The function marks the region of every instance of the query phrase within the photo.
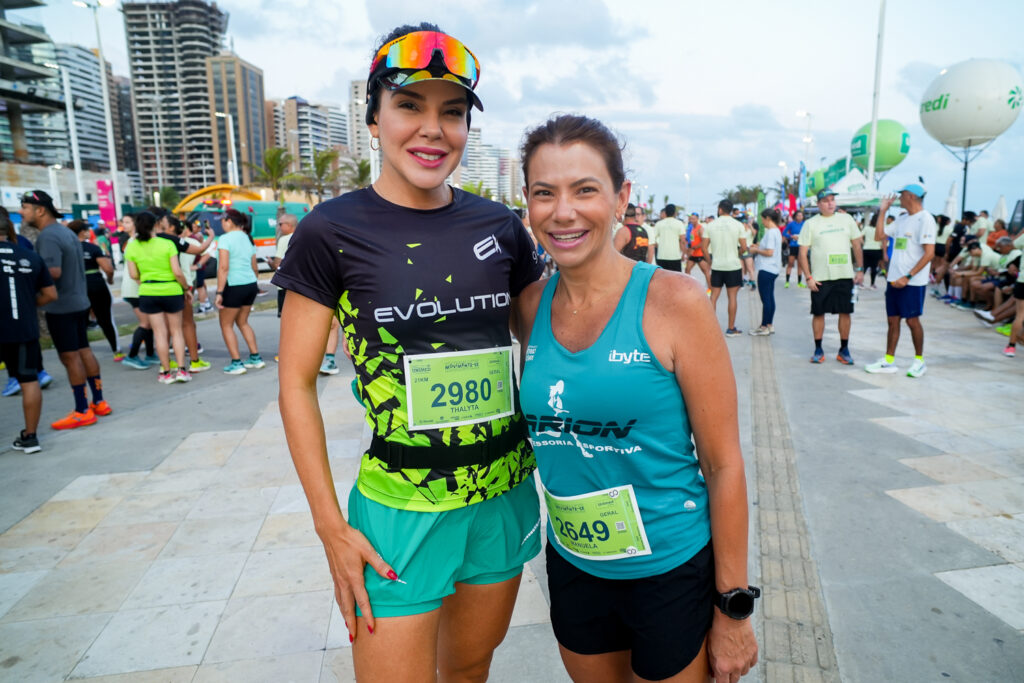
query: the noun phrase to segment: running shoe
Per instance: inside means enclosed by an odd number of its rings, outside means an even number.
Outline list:
[[[749,331],[749,335],[754,336],[768,336],[771,334],[771,330],[766,326],[762,326]]]
[[[845,365],[854,365],[854,362],[848,349],[840,349],[836,356],[836,360],[841,363]]]
[[[951,295],[947,293],[947,294],[938,297],[940,301],[948,303],[954,299]]]
[[[170,371],[161,371],[158,375],[158,382],[162,384],[171,384],[175,382],[175,378],[174,374]]]
[[[975,310],[974,313],[975,316],[980,319],[987,322],[994,323],[995,321],[993,314],[989,311],[983,310]]]
[[[807,287],[805,283],[801,281],[801,282],[798,283],[798,288],[805,288]]]
[[[728,328],[725,332],[725,337],[734,337],[742,335],[742,331],[737,328]]]
[[[871,284],[870,287],[871,290],[876,290],[878,289],[877,285],[873,284]]]
[[[204,302],[200,304],[200,313],[206,313],[211,312],[214,308],[212,304],[208,302]]]
[[[151,365],[159,365],[160,361],[158,356],[154,354],[148,354],[144,360]]]
[[[239,360],[232,360],[228,365],[224,367],[223,372],[227,374],[236,375],[245,374],[247,371],[243,363]]]
[[[12,445],[15,449],[23,451],[27,454],[35,453],[41,450],[37,435],[27,436],[26,435],[23,429],[18,438],[15,439]]]
[[[996,332],[1004,336],[1010,337],[1011,333],[1011,324],[1005,324],[995,328]]]
[[[1015,346],[1011,345],[1007,345],[1003,351],[1003,355],[1011,358],[1015,357]]]
[[[201,355],[204,351],[203,345],[199,342],[197,340],[197,355]]]
[[[97,420],[95,413],[90,408],[85,412],[81,412],[73,411],[63,418],[51,423],[51,427],[56,430],[61,430],[72,429],[84,426],[95,424]]]
[[[126,358],[126,354],[121,351],[116,351],[113,355],[114,362],[122,362]]]
[[[924,375],[927,371],[927,367],[924,361],[916,359],[915,360],[907,372],[907,376],[913,378],[918,378]]]
[[[279,363],[279,355],[275,355],[274,357],[274,361],[275,363]]]
[[[20,384],[17,379],[11,377],[8,381],[5,387],[1,393],[3,397],[7,397],[17,395],[21,390]]]
[[[107,401],[103,400],[99,402],[90,403],[90,408],[96,416],[108,416],[112,414],[112,410]]]
[[[259,354],[251,354],[245,361],[241,361],[243,366],[248,369],[259,369],[263,368],[267,365]]]
[[[178,369],[178,365],[176,361],[174,360],[170,360],[169,363],[170,370],[176,370]]]
[[[146,361],[137,357],[128,356],[122,362],[123,366],[139,370],[145,370],[149,368],[149,363]]]
[[[866,372],[873,374],[893,374],[898,372],[899,370],[895,363],[888,363],[884,357],[873,363],[866,366],[865,367]]]
[[[44,389],[53,383],[53,378],[43,369],[38,374],[38,380],[42,389]]]
[[[186,383],[192,381],[192,377],[191,373],[187,370],[182,368],[177,370],[174,374],[174,381],[180,383]]]
[[[974,305],[965,301],[961,301],[953,306],[959,310],[966,311],[974,311],[975,309]]]
[[[329,375],[337,375],[340,371],[334,359],[325,359],[322,364],[319,370],[320,374]]]
[[[191,362],[189,368],[189,372],[194,374],[208,370],[212,367],[210,363],[201,359],[202,358],[198,358]]]
[[[930,293],[933,297],[937,299],[941,299],[943,297],[942,293],[939,289],[935,288],[933,288]]]
[[[824,362],[824,353],[822,349],[816,349],[810,360],[811,363],[816,364],[820,364]]]
[[[790,282],[787,280],[785,283],[784,288],[786,289],[790,288]]]

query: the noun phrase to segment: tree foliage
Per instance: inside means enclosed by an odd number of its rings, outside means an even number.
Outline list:
[[[339,180],[340,186],[344,189],[351,190],[363,188],[369,186],[372,181],[372,170],[370,161],[366,159],[358,159],[348,158],[341,161]]]
[[[253,172],[253,185],[266,185],[270,189],[274,199],[279,200],[283,207],[284,200],[281,190],[295,185],[303,180],[302,174],[292,173],[288,170],[295,159],[286,149],[279,147],[270,147],[264,151],[262,165],[245,162]]]
[[[159,202],[161,207],[170,210],[175,208],[181,202],[181,195],[174,187],[166,186],[159,189]]]
[[[758,193],[765,193],[764,188],[760,185],[747,186],[738,184],[735,188],[722,191],[721,196],[722,199],[728,199],[736,206],[745,206],[757,202]]]
[[[336,149],[326,149],[324,150],[313,150],[312,166],[304,171],[303,179],[309,190],[316,194],[317,203],[322,202],[325,190],[336,186],[343,170],[337,164],[339,153]]]

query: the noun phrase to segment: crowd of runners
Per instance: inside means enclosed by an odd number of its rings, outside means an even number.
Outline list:
[[[923,210],[924,183],[899,188],[900,213],[889,216],[895,197],[885,198],[874,216],[844,212],[829,189],[818,193],[813,217],[769,208],[752,217],[726,199],[705,219],[667,204],[654,224],[630,200],[620,141],[601,122],[582,116],[559,115],[527,131],[521,151],[527,211],[518,213],[447,184],[466,147],[480,65],[465,45],[430,24],[398,27],[378,44],[369,71],[365,123],[382,158],[381,173],[372,185],[320,204],[301,221],[282,214],[273,283],[280,288],[279,403],[288,444],[325,552],[360,680],[482,680],[509,625],[524,563],[540,553],[544,536],[553,627],[564,665],[574,680],[737,680],[757,662],[758,650],[749,618],[761,591],[747,580],[747,496],[738,429],[737,398],[725,339],[743,334],[736,322],[738,292],[745,287],[761,296],[762,316],[754,336],[774,335],[777,279],[810,290],[812,363],[823,363],[826,315],[838,315],[838,363],[853,365],[848,342],[859,289],[886,277],[887,346],[867,372],[897,373],[895,355],[903,323],[909,328],[915,353],[906,375],[925,375],[922,311],[928,289],[993,324],[1014,318],[1007,356],[1020,338],[1024,296],[1019,244],[999,224],[970,213],[956,224]],[[126,351],[110,318],[115,265],[109,235],[96,236],[80,221],[64,225],[46,192],[23,195],[21,235],[0,215],[0,259],[12,296],[2,298],[0,347],[10,378],[6,394],[22,393],[26,425],[14,446],[37,452],[43,374],[38,308],[73,389],[74,410],[51,427],[81,428],[114,411],[104,398],[100,367],[86,336],[92,314],[118,363],[133,370],[155,369],[162,384],[185,383],[210,367],[197,336],[194,314],[216,308],[232,375],[266,367],[248,317],[259,292],[258,265],[246,215],[226,210],[223,235],[202,232],[157,207],[125,218],[116,244],[124,244],[120,294],[138,319]],[[333,350],[340,340],[355,369],[354,389],[374,432],[351,492],[334,489],[316,386],[317,374],[338,372]],[[714,311],[725,288],[727,327],[721,335]],[[211,298],[203,276],[212,260],[217,285]],[[521,342],[517,374],[513,340]],[[345,516],[337,494],[349,495]]]

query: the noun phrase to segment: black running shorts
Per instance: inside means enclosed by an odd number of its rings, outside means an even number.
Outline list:
[[[687,667],[699,653],[712,622],[715,596],[713,553],[710,543],[684,564],[663,574],[640,579],[614,580],[595,577],[579,569],[564,559],[549,543],[545,548],[553,630],[559,643],[572,652],[588,655],[630,650],[632,671],[638,676],[648,680],[660,680],[674,676]]]

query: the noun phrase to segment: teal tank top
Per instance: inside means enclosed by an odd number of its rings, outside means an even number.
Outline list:
[[[527,349],[521,384],[521,404],[529,429],[542,482],[548,494],[574,503],[588,494],[630,485],[645,535],[646,547],[609,557],[594,551],[572,552],[559,540],[550,503],[547,528],[548,541],[570,563],[595,576],[613,579],[641,578],[665,573],[688,561],[711,540],[707,490],[696,458],[687,411],[676,377],[659,363],[644,337],[642,319],[649,284],[656,267],[642,262],[636,264],[615,311],[593,346],[573,354],[555,340],[551,327],[551,300],[560,276],[556,273],[547,284],[541,298]],[[609,526],[579,505],[568,533],[594,542],[595,547],[609,536]],[[563,537],[566,530],[558,520]]]

